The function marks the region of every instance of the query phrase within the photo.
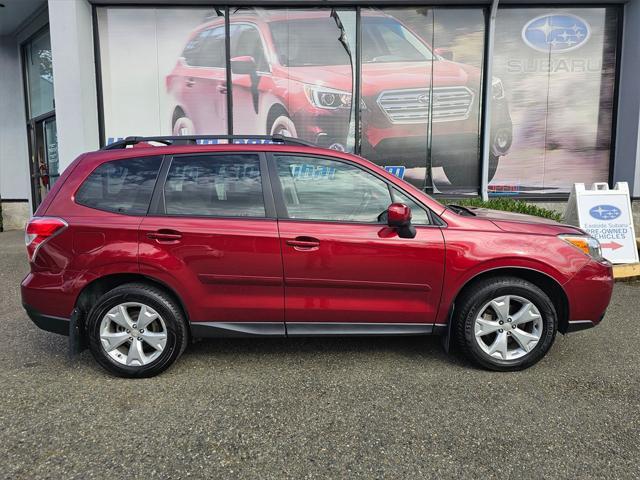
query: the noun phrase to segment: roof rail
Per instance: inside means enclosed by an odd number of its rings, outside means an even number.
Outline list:
[[[251,143],[254,141],[262,141],[265,143],[278,143],[286,145],[294,145],[316,147],[318,146],[308,142],[295,138],[279,135],[187,135],[185,136],[151,136],[147,137],[137,136],[130,136],[110,144],[103,147],[102,150],[107,150],[122,149],[143,142],[153,142],[162,143],[168,146],[173,145],[195,145],[199,143],[207,143],[204,141],[221,140],[226,140],[232,144],[238,144]]]

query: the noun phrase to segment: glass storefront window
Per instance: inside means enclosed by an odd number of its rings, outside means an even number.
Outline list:
[[[281,134],[300,138],[319,145],[342,151],[354,152],[355,110],[352,104],[355,76],[355,9],[328,8],[306,9],[269,9],[256,8],[233,10],[230,16],[231,61],[233,76],[233,108],[234,134]],[[244,65],[245,71],[236,70],[237,63]]]
[[[504,100],[493,98],[492,149],[499,150],[509,146],[507,153],[501,157],[490,186],[490,194],[500,195],[567,194],[575,182],[589,183],[608,181],[612,126],[613,96],[615,80],[618,8],[503,8],[497,16],[493,72],[501,81],[502,94],[508,103],[513,125],[512,141],[495,121],[495,116],[500,114]]]
[[[54,110],[53,72],[52,65],[51,44],[48,30],[43,32],[24,45],[24,56],[28,97],[29,118],[34,118]]]
[[[476,195],[480,187],[480,156],[485,40],[487,8],[417,7],[361,8],[361,46],[356,45],[356,8],[266,8],[230,6],[227,33],[223,8],[199,8],[97,7],[106,142],[130,135],[185,134],[218,135],[228,133],[230,124],[235,135],[288,135],[334,149],[358,153],[417,186],[435,194]],[[567,193],[572,183],[608,180],[616,63],[618,9],[614,7],[555,8],[505,7],[498,12],[492,77],[487,83],[491,89],[490,152],[488,163],[490,194],[529,195]],[[354,100],[358,84],[362,98]],[[228,119],[227,108],[230,102],[233,108]],[[361,64],[355,65],[359,51]]]
[[[198,8],[97,8],[100,45],[101,73],[105,130],[108,143],[129,135],[227,134],[226,79],[224,29],[224,9]]]
[[[446,9],[416,8],[362,9],[362,155],[390,169],[404,172],[404,178],[419,187],[432,189],[436,192],[461,193],[477,193],[479,184],[479,146],[481,85],[484,43],[484,9]]]

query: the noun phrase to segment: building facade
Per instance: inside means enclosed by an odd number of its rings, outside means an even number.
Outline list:
[[[234,3],[101,0],[3,0],[0,17],[0,194],[5,228],[20,228],[75,156],[130,135],[242,135],[289,134],[326,147],[358,153],[437,197],[478,196],[506,196],[551,203],[562,210],[574,182],[628,182],[635,198],[640,196],[640,0],[617,2],[492,2],[272,2]]]

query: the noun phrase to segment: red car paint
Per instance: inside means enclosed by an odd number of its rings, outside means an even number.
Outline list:
[[[112,150],[84,154],[67,168],[36,212],[37,217],[58,217],[69,225],[40,246],[21,288],[24,306],[52,318],[69,319],[83,289],[93,282],[115,274],[153,281],[170,290],[179,299],[192,325],[201,322],[287,322],[414,323],[446,327],[458,293],[473,279],[489,272],[507,272],[518,275],[537,274],[551,285],[552,293],[566,303],[560,314],[560,332],[572,322],[585,321],[598,324],[610,300],[613,285],[611,264],[594,260],[559,238],[558,234],[584,234],[577,228],[530,217],[482,210],[477,216],[460,216],[427,195],[361,157],[320,148],[282,145],[191,145]],[[438,225],[415,226],[416,238],[401,238],[395,230],[384,225],[278,219],[208,218],[124,215],[90,208],[76,203],[74,195],[87,176],[104,162],[133,157],[190,154],[204,152],[272,152],[329,156],[355,164],[378,175],[423,204],[439,219]]]

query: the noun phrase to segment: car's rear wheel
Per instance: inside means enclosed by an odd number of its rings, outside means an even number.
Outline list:
[[[553,343],[557,330],[557,315],[553,303],[545,292],[532,283],[517,277],[493,277],[479,282],[468,289],[456,303],[456,332],[458,344],[463,352],[470,358],[485,368],[500,371],[508,371],[524,369],[538,362],[547,352]]]
[[[126,284],[109,291],[101,297],[89,313],[87,327],[90,349],[94,357],[102,366],[115,375],[129,377],[149,377],[159,374],[173,364],[186,348],[188,336],[186,324],[182,311],[173,299],[163,291],[153,286],[142,284]]]

